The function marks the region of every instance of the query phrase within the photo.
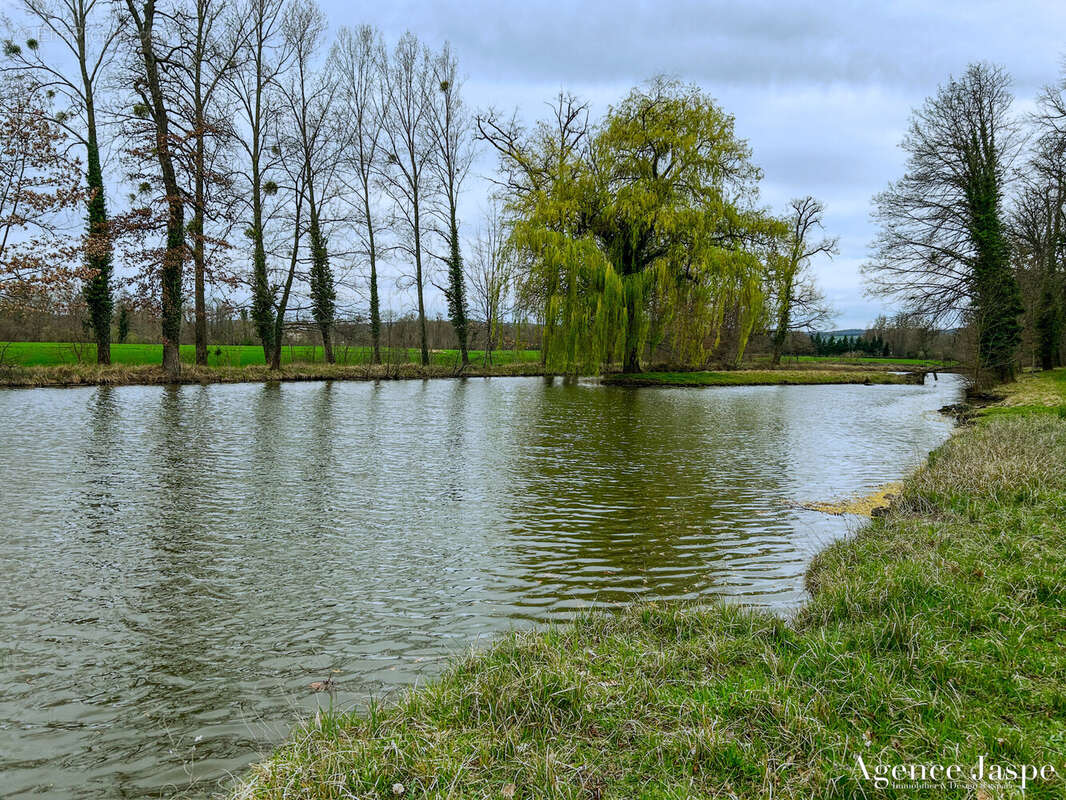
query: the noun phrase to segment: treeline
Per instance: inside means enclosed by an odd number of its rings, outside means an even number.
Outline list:
[[[826,335],[816,332],[809,337],[814,355],[821,356],[852,354],[859,354],[872,357],[887,357],[893,355],[889,346],[878,336],[869,337],[865,335]]]
[[[414,314],[421,360],[428,363],[432,309],[445,307],[464,364],[475,319],[489,352],[500,343],[501,325],[530,326],[542,333],[542,359],[554,371],[639,370],[653,355],[680,365],[739,364],[753,338],[766,339],[775,364],[796,332],[824,329],[834,314],[812,278],[812,263],[836,253],[836,239],[822,235],[823,205],[812,197],[798,198],[777,215],[759,201],[760,172],[729,114],[698,87],[659,78],[634,89],[597,118],[582,99],[560,92],[545,119],[523,126],[517,114],[467,108],[458,61],[447,43],[431,48],[409,33],[388,44],[373,27],[341,28],[331,42],[325,17],[313,0],[124,0],[120,3],[25,0],[4,44],[0,85],[0,311],[64,302],[89,325],[99,361],[107,363],[117,307],[148,309],[159,318],[165,368],[177,375],[178,348],[190,315],[198,362],[207,362],[209,301],[222,298],[251,321],[267,362],[276,366],[293,317],[311,321],[329,359],[338,321],[366,318],[374,361],[380,359],[382,318]],[[916,330],[960,329],[978,380],[1011,378],[1024,348],[1043,367],[1063,362],[1066,82],[1043,91],[1035,114],[1015,115],[1005,72],[976,64],[917,109],[903,145],[909,156],[906,175],[875,198],[880,233],[866,273],[873,291],[899,302]],[[499,159],[484,220],[463,220],[461,197],[477,149]],[[397,312],[382,305],[398,291],[409,292],[413,305]]]
[[[375,361],[380,358],[384,261],[399,267],[387,280],[415,295],[422,361],[429,360],[427,291],[443,294],[464,361],[469,337],[468,308],[488,308],[487,325],[507,311],[519,317],[511,276],[502,268],[500,225],[493,219],[464,258],[457,204],[473,155],[473,119],[463,102],[459,65],[447,43],[434,50],[408,32],[389,47],[371,27],[343,28],[328,42],[326,18],[312,0],[188,0],[110,3],[25,0],[4,44],[1,125],[8,134],[0,222],[0,299],[9,309],[60,302],[83,306],[102,363],[108,363],[116,309],[133,305],[158,315],[166,368],[177,375],[183,317],[191,304],[198,363],[206,363],[210,291],[236,296],[235,308],[250,317],[267,361],[277,366],[287,320],[294,312],[313,319],[328,359],[338,319],[367,316]],[[82,236],[63,226],[64,212],[84,210],[86,222]]]
[[[824,209],[813,197],[798,199],[779,217],[758,204],[759,171],[746,144],[734,135],[732,118],[697,87],[657,79],[630,93],[598,120],[578,97],[559,95],[550,117],[526,129],[516,116],[467,108],[458,60],[446,42],[433,49],[409,33],[388,44],[372,26],[344,27],[328,42],[326,18],[313,0],[124,0],[120,3],[25,0],[4,44],[1,125],[8,133],[0,229],[0,304],[9,309],[60,296],[83,308],[101,363],[107,363],[117,308],[135,305],[158,314],[166,368],[177,375],[183,320],[190,305],[198,361],[206,362],[210,298],[220,292],[250,318],[268,362],[277,365],[287,320],[294,312],[313,319],[328,358],[338,319],[366,316],[375,360],[381,345],[382,297],[400,289],[413,295],[422,361],[428,361],[427,309],[443,299],[463,361],[476,318],[491,351],[500,325],[530,323],[544,330],[544,361],[555,369],[574,370],[618,364],[635,371],[654,352],[668,351],[675,360],[701,364],[710,356],[736,363],[754,332],[771,331],[776,359],[789,333],[825,322],[832,314],[810,276],[811,259],[835,252],[835,240],[817,236]],[[461,220],[461,194],[477,147],[499,155],[499,169],[484,221]],[[84,213],[80,237],[59,221]]]
[[[1045,369],[1062,365],[1066,340],[1066,77],[1042,91],[1031,114],[1015,113],[1008,73],[995,66],[974,63],[960,77],[949,80],[915,112],[902,145],[908,156],[906,175],[875,198],[875,215],[880,227],[873,260],[865,267],[873,291],[901,302],[907,314],[928,329],[959,327],[965,332],[966,355],[978,383],[1010,380],[1023,360]]]

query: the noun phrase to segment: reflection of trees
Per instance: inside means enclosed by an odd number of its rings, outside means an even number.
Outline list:
[[[179,774],[192,767],[184,762],[225,753],[233,743],[207,739],[193,749],[192,735],[202,729],[201,715],[232,705],[241,695],[220,672],[219,648],[230,644],[218,634],[229,612],[218,591],[218,534],[204,522],[217,517],[217,439],[220,414],[214,387],[164,387],[141,390],[135,412],[143,415],[132,427],[124,426],[124,458],[137,460],[118,490],[122,500],[122,528],[112,533],[120,538],[121,565],[126,585],[118,603],[118,626],[96,633],[100,638],[115,637],[106,645],[113,654],[107,665],[108,677],[95,701],[111,706],[114,723],[97,732],[93,750],[108,753],[110,769],[121,770],[122,791],[136,793],[139,782],[169,770]],[[131,772],[125,766],[144,759],[149,749],[152,774]],[[112,462],[108,474],[113,477],[121,471]]]
[[[122,442],[120,434],[120,411],[115,397],[116,389],[108,386],[100,386],[95,389],[89,408],[89,428],[87,437],[83,440],[83,473],[85,478],[81,502],[75,507],[84,513],[84,521],[78,525],[82,536],[92,536],[107,535],[117,510],[117,499],[114,485],[116,461],[128,456],[122,452]]]
[[[519,604],[544,605],[568,598],[607,602],[630,600],[638,596],[690,597],[741,580],[732,557],[738,546],[758,547],[754,540],[766,532],[770,518],[751,513],[778,494],[788,455],[752,449],[750,442],[783,425],[778,403],[758,402],[758,396],[682,390],[636,390],[559,384],[542,392],[530,392],[518,414],[521,428],[514,437],[517,449],[509,461],[511,495],[510,538],[516,548],[523,581],[512,589],[527,596]]]
[[[469,455],[466,445],[467,416],[471,413],[468,380],[464,378],[453,381],[448,393],[444,413],[444,440],[450,457],[442,461],[440,493],[442,501],[457,504],[462,503],[464,499],[465,474]]]
[[[307,488],[305,495],[312,519],[322,520],[327,525],[335,514],[334,495],[338,468],[334,451],[334,438],[338,435],[333,381],[326,381],[314,386],[308,409],[308,416],[302,421],[307,427],[306,448],[301,458],[303,483]],[[295,419],[285,420],[283,424],[301,424],[301,419],[297,415]]]

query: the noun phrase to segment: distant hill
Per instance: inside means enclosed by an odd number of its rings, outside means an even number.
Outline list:
[[[838,338],[844,336],[850,337],[863,335],[866,329],[844,329],[842,330],[836,330],[824,332],[818,332],[824,337],[834,336]]]

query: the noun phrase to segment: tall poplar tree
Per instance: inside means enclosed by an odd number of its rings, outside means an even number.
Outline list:
[[[178,180],[171,135],[171,110],[164,92],[160,64],[157,24],[161,18],[154,0],[146,0],[142,3],[126,0],[126,6],[130,14],[136,50],[135,60],[138,74],[135,86],[152,126],[153,152],[160,170],[166,205],[165,243],[160,273],[161,293],[161,312],[163,353],[162,366],[171,379],[177,379],[181,373],[180,350],[180,336],[182,317],[182,282],[185,253],[184,226],[184,200]]]
[[[277,190],[277,183],[270,177],[278,158],[271,151],[271,142],[276,139],[280,113],[277,78],[290,62],[291,50],[282,34],[284,0],[250,0],[247,9],[247,32],[237,56],[238,68],[226,74],[228,85],[240,108],[241,123],[237,139],[247,158],[244,174],[248,198],[245,214],[248,221],[246,232],[252,248],[251,288],[252,300],[252,321],[268,362],[272,361],[276,343],[275,293],[269,278],[266,243],[267,201]]]
[[[450,318],[458,341],[462,365],[469,365],[467,309],[458,215],[459,194],[473,158],[472,121],[465,109],[461,94],[462,85],[458,70],[458,64],[447,42],[442,50],[433,61],[429,127],[433,142],[433,153],[431,164],[440,189],[442,234],[445,241],[447,253],[444,259],[447,272],[447,282],[443,289],[448,305]]]

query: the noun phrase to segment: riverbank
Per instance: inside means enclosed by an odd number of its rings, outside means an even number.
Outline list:
[[[391,380],[472,377],[543,376],[549,374],[539,362],[515,361],[487,366],[473,363],[464,369],[453,363],[432,363],[426,366],[410,362],[375,365],[290,362],[275,371],[261,364],[238,366],[198,366],[184,363],[178,383],[185,384],[336,380]],[[604,383],[625,386],[712,386],[838,384],[898,384],[923,382],[921,373],[895,373],[882,368],[862,370],[852,367],[841,369],[751,370],[745,369],[721,372],[610,374],[604,377]],[[0,387],[17,388],[65,387],[93,385],[159,385],[173,382],[160,366],[152,364],[117,364],[102,366],[92,363],[70,363],[34,366],[0,365]]]
[[[699,386],[741,386],[764,385],[889,384],[923,383],[923,373],[911,372],[904,373],[887,371],[883,369],[860,370],[853,367],[842,369],[795,369],[755,370],[743,369],[726,371],[669,372],[624,373],[607,375],[603,379],[605,384],[639,387],[656,386],[692,387]]]
[[[856,797],[1014,797],[1023,794],[1018,781],[995,782],[987,766],[1054,765],[1061,776],[1066,770],[1066,544],[1060,531],[1066,506],[1066,421],[1061,414],[988,411],[931,455],[926,466],[908,479],[886,515],[818,555],[807,573],[811,601],[790,624],[779,617],[728,605],[647,605],[585,616],[571,625],[510,635],[483,652],[458,662],[441,678],[368,715],[320,714],[254,771],[233,798],[450,797]],[[873,782],[884,768],[961,764],[959,785],[897,778],[883,788]],[[1028,779],[1027,798],[1062,797],[1062,778]],[[1016,391],[1027,392],[1034,382],[1066,387],[1065,372],[1023,379]],[[986,768],[984,785],[970,774],[981,758]],[[1065,393],[1048,395],[1049,407],[1066,406]]]
[[[377,365],[352,365],[317,363],[290,363],[275,371],[263,365],[252,365],[240,367],[183,365],[180,378],[176,383],[185,384],[234,383],[280,381],[365,380],[391,380],[468,377],[540,376],[545,373],[539,363],[516,363],[488,366],[472,365],[462,370],[450,365],[405,363]],[[20,388],[67,387],[94,385],[115,386],[124,385],[157,385],[174,383],[159,365],[129,365],[63,364],[50,366],[0,368],[0,387]]]

